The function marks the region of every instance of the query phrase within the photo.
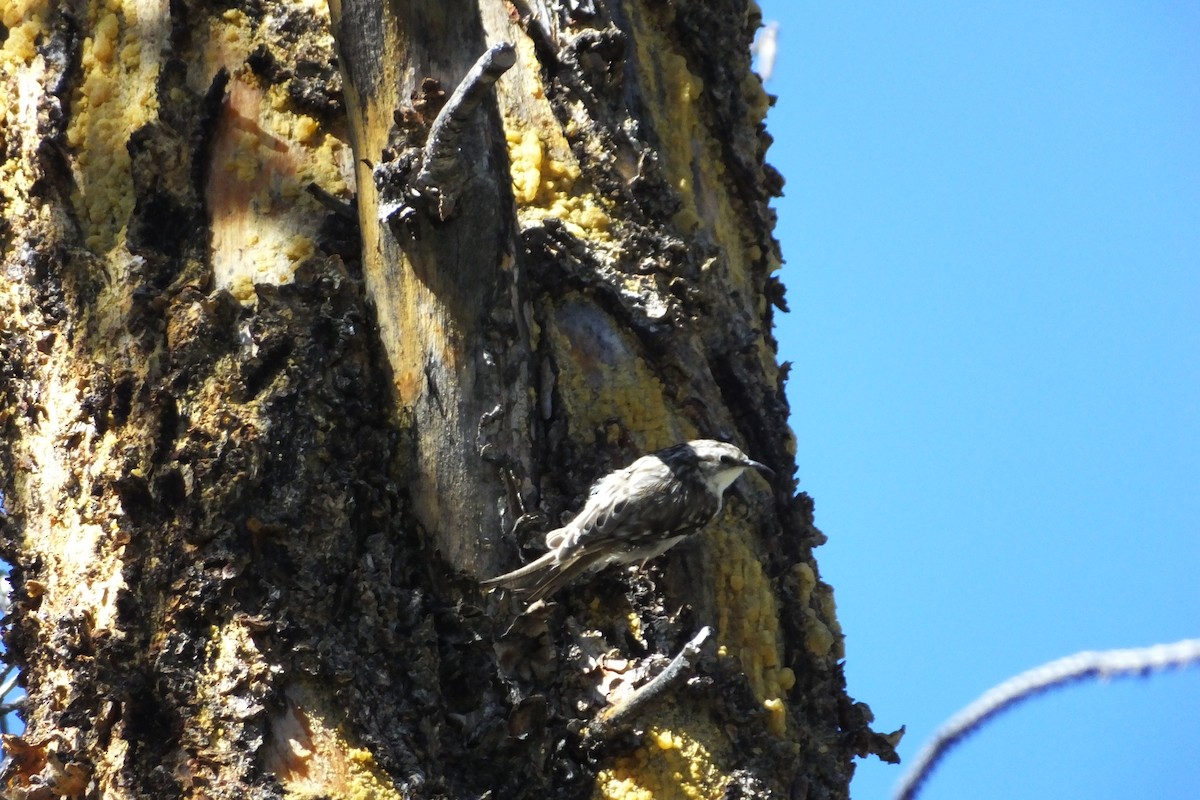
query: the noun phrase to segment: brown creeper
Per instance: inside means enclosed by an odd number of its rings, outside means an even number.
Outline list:
[[[612,472],[594,484],[584,507],[569,523],[545,535],[548,553],[519,569],[482,582],[485,587],[502,586],[528,592],[528,604],[549,596],[581,574],[613,564],[647,561],[659,555],[710,521],[722,508],[724,491],[749,467],[773,476],[770,468],[749,458],[736,446],[713,440],[694,440],[641,457],[628,467]]]

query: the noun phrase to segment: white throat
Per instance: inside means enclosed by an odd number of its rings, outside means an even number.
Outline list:
[[[736,466],[721,470],[706,476],[706,483],[708,488],[717,498],[719,502],[719,507],[723,507],[723,496],[728,487],[741,475],[745,468],[741,466]]]

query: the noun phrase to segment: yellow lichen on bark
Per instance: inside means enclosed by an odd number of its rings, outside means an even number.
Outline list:
[[[728,748],[728,741],[711,722],[688,718],[682,727],[676,725],[678,720],[665,720],[650,728],[639,747],[631,754],[617,758],[613,764],[599,772],[595,797],[599,800],[704,800],[722,796],[729,782],[728,769],[721,764]],[[668,711],[667,717],[679,716]]]
[[[284,788],[285,797],[295,800],[313,800],[324,797],[335,797],[347,800],[399,800],[403,797],[369,751],[355,745],[337,720],[340,714],[327,703],[328,686],[294,685],[286,691],[286,707],[272,716],[269,737],[263,748],[263,763],[266,770],[275,775]]]
[[[724,258],[711,260],[704,268],[720,270],[712,279],[757,305],[747,311],[761,317],[768,300],[751,284],[751,265],[764,257],[762,246],[753,238],[755,227],[748,223],[741,200],[729,189],[731,182],[725,170],[726,157],[720,142],[714,137],[702,103],[703,81],[691,71],[685,56],[668,30],[672,12],[669,6],[649,8],[633,2],[629,6],[632,41],[637,42],[635,64],[639,83],[649,100],[645,109],[662,144],[657,153],[670,183],[682,204],[673,221],[681,234],[688,235],[703,229],[720,247]],[[749,73],[743,83],[752,114],[764,119],[769,103],[759,80]],[[763,341],[759,342],[760,359],[766,370],[776,372],[775,355]],[[781,266],[773,254],[769,258],[770,270]]]
[[[232,70],[225,107],[214,137],[211,169],[206,191],[211,218],[211,258],[216,286],[229,289],[242,302],[254,302],[254,285],[290,283],[297,266],[317,251],[311,235],[327,212],[305,189],[311,183],[349,200],[353,190],[353,156],[349,145],[313,117],[293,110],[284,85],[265,85],[244,65],[257,44],[243,12],[232,9],[212,20],[204,46],[205,76],[210,78],[222,65]],[[325,5],[298,1],[297,5],[327,20]]]
[[[49,10],[47,0],[17,0],[0,7],[0,21],[7,29],[7,37],[0,45],[0,129],[5,132],[5,145],[11,149],[17,146],[19,132],[22,145],[28,147],[37,141],[37,107],[43,91],[40,79],[46,66],[36,49],[37,42],[46,34],[45,16]],[[30,186],[35,179],[25,168],[33,160],[27,155],[2,159],[0,163],[0,207],[8,219],[26,219],[30,212],[27,197]]]
[[[542,335],[547,339],[554,362],[558,369],[556,388],[564,416],[584,439],[589,433],[603,431],[614,425],[627,429],[644,451],[656,450],[696,436],[695,430],[672,413],[661,381],[647,366],[633,337],[593,303],[574,295],[558,299]]]
[[[794,589],[800,600],[801,607],[805,609],[805,646],[815,657],[839,659],[844,658],[844,642],[841,629],[836,617],[836,608],[831,586],[819,582],[811,565],[803,562],[795,565],[787,579],[794,582]]]
[[[513,178],[513,189],[519,220],[522,224],[553,218],[560,219],[575,236],[595,240],[608,240],[610,220],[590,191],[581,191],[580,170],[570,153],[555,152],[547,143],[547,139],[560,138],[548,136],[546,129],[508,127],[506,135]]]
[[[0,48],[0,57],[6,67],[18,64],[30,64],[37,56],[36,48],[38,40],[46,31],[45,16],[49,8],[49,0],[9,0],[0,7],[0,21],[7,30],[7,36]],[[11,74],[6,70],[4,74]]]
[[[703,81],[689,70],[686,59],[663,28],[667,20],[658,18],[658,11],[646,11],[636,2],[629,5],[633,41],[637,43],[636,63],[639,84],[649,100],[646,107],[662,144],[658,154],[682,205],[673,220],[681,232],[689,233],[712,219],[701,207],[721,193],[723,174],[722,159],[700,116],[699,100],[703,90]]]
[[[211,259],[218,288],[229,288],[242,301],[253,301],[253,284],[290,282],[296,266],[316,251],[310,235],[327,212],[304,189],[312,181],[333,194],[352,195],[353,170],[351,148],[312,117],[292,110],[280,85],[262,86],[245,64],[258,42],[251,21],[239,10],[229,10],[211,19],[197,33],[202,65],[188,72],[194,91],[203,95],[219,67],[232,69],[228,101],[215,135],[207,201],[211,214]],[[129,255],[123,249],[125,228],[134,204],[129,143],[134,132],[157,119],[159,105],[156,84],[170,23],[169,14],[157,4],[132,0],[105,0],[89,3],[86,17],[88,34],[81,45],[82,82],[73,95],[66,141],[76,155],[73,166],[79,191],[75,201],[89,250],[111,254],[109,268],[118,280]],[[14,56],[27,50],[21,43],[35,34],[33,13],[5,46]],[[304,12],[328,18],[324,3],[292,0]]]
[[[574,235],[603,247],[614,245],[609,230],[611,222],[602,200],[581,176],[581,170],[540,83],[541,70],[532,42],[510,20],[492,17],[489,22],[496,40],[516,41],[518,61],[497,83],[497,98],[506,134],[518,219],[522,226],[550,218],[560,219]]]
[[[718,655],[737,658],[753,692],[766,711],[768,727],[779,737],[786,733],[786,695],[796,681],[792,670],[782,665],[782,637],[775,594],[754,550],[746,528],[747,521],[739,518],[737,511],[742,507],[735,502],[728,504],[722,517],[710,527],[708,555],[716,583]]]
[[[133,132],[157,118],[158,100],[155,90],[161,56],[169,30],[169,15],[156,3],[115,0],[94,0],[87,5],[85,29],[89,34],[83,40],[80,65],[84,78],[74,93],[66,141],[77,154],[74,163],[79,193],[75,203],[88,248],[97,254],[110,250],[123,238],[123,230],[135,200],[130,171],[131,163],[127,145]]]

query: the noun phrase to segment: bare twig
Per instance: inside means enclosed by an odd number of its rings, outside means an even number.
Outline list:
[[[1200,638],[1141,648],[1079,653],[1050,662],[1014,677],[994,687],[949,720],[922,749],[909,773],[902,779],[894,794],[895,800],[913,800],[941,758],[960,741],[994,716],[1016,704],[1042,692],[1078,681],[1088,679],[1141,675],[1164,669],[1200,665]]]
[[[494,45],[480,57],[459,84],[433,122],[424,150],[421,170],[415,181],[415,187],[430,199],[435,201],[438,218],[444,221],[453,213],[457,198],[467,180],[467,163],[462,157],[460,148],[464,131],[471,116],[498,78],[516,63],[516,51],[512,44],[505,42]]]
[[[644,706],[651,701],[665,694],[668,689],[684,678],[699,656],[703,644],[714,631],[711,627],[705,626],[685,645],[677,656],[669,663],[665,669],[622,701],[601,712],[588,728],[587,733],[588,738],[603,738],[624,725]]]

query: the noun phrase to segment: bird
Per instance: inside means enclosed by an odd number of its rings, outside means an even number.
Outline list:
[[[775,473],[762,463],[751,459],[734,444],[708,439],[695,439],[640,457],[629,466],[610,473],[592,485],[586,503],[570,521],[544,536],[548,552],[523,567],[481,582],[484,588],[502,587],[526,593],[527,607],[547,598],[580,575],[612,565],[640,561],[644,565],[711,521],[722,510],[724,493],[744,471],[751,468],[772,477]]]

